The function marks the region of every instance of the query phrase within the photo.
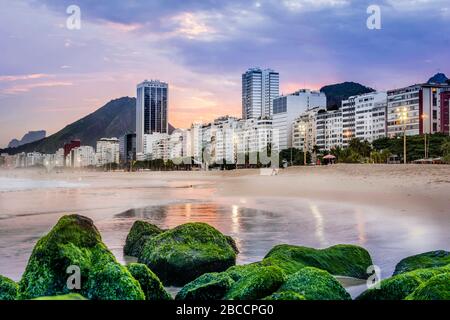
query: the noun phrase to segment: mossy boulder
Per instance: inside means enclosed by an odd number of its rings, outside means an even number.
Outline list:
[[[237,251],[230,238],[224,235],[214,228],[204,223],[188,223],[162,233],[147,240],[137,262],[146,264],[162,281],[166,285],[183,285],[195,279],[201,275],[207,273],[224,271],[231,266],[235,264]]]
[[[285,275],[281,268],[274,266],[270,266],[268,267],[260,267],[256,269],[251,273],[245,275],[240,280],[236,281],[224,297],[225,300],[252,300],[261,299],[278,290],[278,288],[285,282]]]
[[[33,299],[34,300],[88,300],[79,294],[66,294],[68,295],[53,296],[45,297],[41,297]]]
[[[230,289],[235,282],[225,271],[221,273],[208,273],[201,276],[183,287],[176,296],[176,300],[195,300],[200,301],[217,300],[221,300]]]
[[[263,299],[264,300],[285,300],[289,301],[300,300],[306,300],[306,298],[302,295],[296,292],[292,291],[284,291],[282,292],[276,292],[269,296]]]
[[[154,225],[144,221],[135,221],[127,236],[126,242],[124,248],[124,255],[139,257],[144,246],[146,241],[155,236],[165,231]]]
[[[450,300],[450,273],[443,273],[433,277],[427,281],[423,283],[411,294],[406,297],[406,300]]]
[[[138,281],[144,293],[147,300],[172,300],[171,295],[166,291],[158,277],[149,269],[146,265],[137,263],[130,263],[127,267],[132,276]]]
[[[420,286],[435,276],[449,272],[448,268],[442,268],[420,269],[405,273],[399,274],[390,278],[385,279],[380,282],[380,288],[372,288],[367,290],[357,297],[357,300],[402,300],[412,293]]]
[[[278,294],[284,293],[284,297],[294,292],[308,300],[351,300],[351,297],[338,281],[330,274],[326,271],[311,267],[305,267],[298,272],[289,276],[284,284],[278,289]]]
[[[19,299],[30,299],[38,297],[64,295],[70,293],[79,293],[88,299],[111,300],[143,300],[145,296],[137,280],[133,278],[126,268],[118,263],[113,255],[102,242],[100,234],[90,218],[77,215],[69,215],[61,218],[49,233],[37,242],[30,257],[25,271],[19,284]],[[76,266],[80,269],[81,290],[70,290],[67,285],[68,280],[72,273],[67,273],[68,266]]]
[[[305,267],[313,267],[328,271],[331,275],[345,276],[363,279],[367,279],[369,275],[366,269],[373,264],[370,254],[362,247],[351,245],[337,245],[324,249],[316,249],[300,246],[284,245],[280,245],[275,247],[269,252],[261,263],[264,265],[275,265],[280,267],[288,274],[293,274]]]
[[[10,279],[0,275],[0,300],[16,300],[18,293],[18,287],[17,283]]]
[[[437,250],[416,255],[408,257],[402,260],[396,265],[395,270],[393,275],[397,275],[419,269],[439,267],[445,266],[450,264],[450,252],[442,250]]]

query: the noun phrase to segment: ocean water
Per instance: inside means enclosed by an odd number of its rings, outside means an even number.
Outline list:
[[[39,189],[60,188],[79,188],[87,185],[83,183],[78,183],[70,182],[55,180],[40,180],[17,178],[12,178],[0,177],[0,192],[22,191],[29,190]]]

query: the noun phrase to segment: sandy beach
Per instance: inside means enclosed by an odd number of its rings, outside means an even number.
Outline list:
[[[163,227],[171,227],[190,221],[204,221],[235,238],[241,252],[237,263],[258,262],[275,244],[286,243],[316,247],[325,247],[339,243],[351,243],[367,247],[375,263],[381,267],[383,277],[390,276],[396,263],[405,256],[437,249],[450,250],[450,166],[414,165],[335,165],[317,167],[298,167],[281,170],[277,176],[264,176],[257,170],[198,172],[50,172],[35,170],[18,170],[0,171],[0,274],[16,279],[20,278],[32,249],[37,240],[51,228],[63,214],[76,213],[91,217],[101,231],[104,241],[121,262],[126,262],[122,249],[128,231],[135,219],[144,219]]]

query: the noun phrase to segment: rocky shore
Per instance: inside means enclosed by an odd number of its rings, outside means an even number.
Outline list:
[[[172,296],[166,291],[165,286],[183,286],[176,296],[175,300],[351,300],[350,296],[336,278],[342,276],[365,280],[371,276],[367,269],[374,264],[370,255],[364,248],[352,245],[338,245],[323,249],[316,249],[282,244],[275,247],[259,262],[245,265],[235,265],[238,251],[235,241],[207,224],[201,223],[188,223],[169,230],[163,230],[144,221],[136,221],[129,232],[123,253],[136,257],[139,261],[123,267],[103,242],[100,234],[91,219],[78,215],[63,216],[49,233],[40,239],[35,246],[21,280],[17,283],[0,275],[0,300],[22,300],[27,299],[52,300],[172,300]],[[382,280],[379,285],[362,293],[356,300],[450,300],[450,252],[440,250],[408,257],[399,262],[392,277]]]

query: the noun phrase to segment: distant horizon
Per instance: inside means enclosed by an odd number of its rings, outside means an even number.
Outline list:
[[[381,91],[422,83],[438,72],[450,72],[448,57],[450,42],[450,35],[442,32],[430,32],[430,25],[435,30],[446,30],[450,21],[450,4],[445,0],[426,1],[386,0],[376,1],[381,10],[381,30],[369,30],[366,24],[368,7],[373,1],[339,0],[312,1],[308,0],[266,0],[247,2],[233,0],[222,2],[190,0],[174,4],[163,1],[136,1],[131,5],[125,1],[91,2],[84,0],[77,1],[81,14],[81,30],[71,30],[65,25],[69,15],[65,12],[72,1],[32,0],[9,1],[2,0],[8,8],[0,13],[0,32],[2,55],[0,65],[0,146],[6,147],[11,139],[20,139],[27,131],[46,130],[48,136],[98,109],[111,100],[126,96],[135,97],[137,84],[147,78],[157,78],[170,84],[169,103],[170,123],[177,128],[185,128],[195,121],[206,122],[225,114],[241,117],[241,74],[251,67],[271,68],[280,73],[280,93],[287,94],[302,88],[317,90],[324,86],[350,81]]]

